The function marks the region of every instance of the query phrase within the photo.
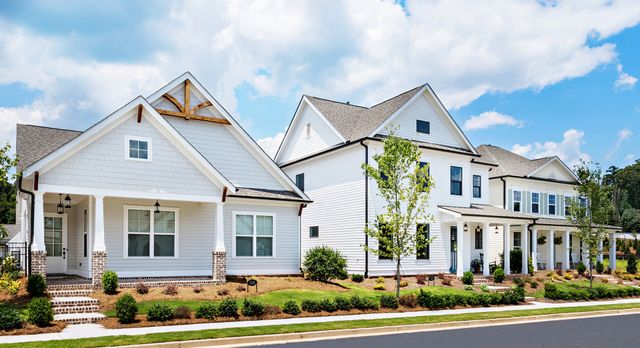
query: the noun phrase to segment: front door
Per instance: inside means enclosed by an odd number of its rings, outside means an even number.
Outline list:
[[[67,273],[67,214],[45,214],[44,230],[45,234],[45,244],[47,255],[47,273]]]
[[[450,245],[451,263],[450,272],[452,273],[456,273],[457,271],[457,226],[451,226],[450,233]]]

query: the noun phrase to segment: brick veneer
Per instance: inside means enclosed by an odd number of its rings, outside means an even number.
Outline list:
[[[212,251],[212,265],[213,281],[222,284],[226,283],[226,251]]]
[[[38,273],[46,277],[47,268],[46,263],[46,250],[31,250],[31,273],[34,274]]]
[[[101,286],[101,279],[103,274],[106,270],[107,262],[107,255],[106,251],[92,251],[92,284],[95,288]]]

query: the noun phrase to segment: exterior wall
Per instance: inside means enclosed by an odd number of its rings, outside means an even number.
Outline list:
[[[301,106],[301,117],[294,127],[289,130],[288,141],[288,145],[278,157],[277,159],[279,163],[285,163],[289,161],[301,158],[343,142],[335,132],[305,101]],[[309,122],[311,128],[309,137],[306,133],[306,126]]]
[[[552,162],[543,168],[539,171],[535,173],[535,177],[550,179],[570,181],[575,179],[567,172],[566,168],[556,161]]]
[[[220,190],[181,153],[175,146],[147,121],[136,123],[136,117],[132,114],[123,123],[77,152],[50,170],[40,175],[40,183],[106,189],[114,188],[139,191],[205,195],[220,195]],[[152,162],[125,160],[125,139],[126,135],[150,138],[152,143]]]
[[[470,184],[468,189],[470,193],[470,202],[476,204],[490,204],[490,195],[489,174],[489,170],[490,166],[475,164],[472,163],[470,167],[471,172],[470,175]],[[481,196],[478,198],[473,198],[473,175],[481,175]]]
[[[490,204],[497,207],[503,208],[505,205],[503,194],[503,182],[499,179],[489,179],[489,196]]]
[[[564,218],[564,206],[565,196],[576,196],[573,185],[567,184],[536,180],[516,178],[506,178],[507,184],[507,210],[513,210],[513,190],[522,191],[523,203],[523,208],[522,212],[526,213],[530,213],[534,216],[553,218]],[[540,214],[533,214],[531,210],[531,192],[536,192],[540,193]],[[556,214],[552,215],[548,214],[548,194],[555,194],[558,196],[556,200]],[[498,179],[493,179],[491,185],[500,185],[503,183]]]

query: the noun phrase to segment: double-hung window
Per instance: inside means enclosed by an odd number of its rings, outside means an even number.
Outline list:
[[[234,248],[236,257],[270,257],[275,256],[274,248],[275,244],[275,215],[267,213],[254,213],[234,212],[234,237],[235,241]]]
[[[475,248],[476,250],[480,250],[483,249],[483,232],[482,228],[476,228],[475,231]]]
[[[532,192],[531,195],[531,212],[535,214],[539,214],[540,210],[540,194],[536,192]]]
[[[481,176],[479,175],[473,175],[473,197],[476,198],[481,198]]]
[[[513,191],[513,211],[518,212],[522,211],[521,210],[522,196],[522,192],[520,191]]]
[[[548,214],[551,215],[556,215],[556,200],[557,196],[554,194],[549,194],[548,197]]]
[[[450,194],[453,195],[462,195],[462,167],[452,166],[450,168]]]
[[[126,243],[127,257],[177,257],[177,209],[160,208],[160,212],[155,212],[155,207],[126,207]]]
[[[570,196],[564,196],[564,214],[565,216],[569,216],[570,214],[570,209],[572,201],[573,198]]]
[[[151,139],[147,138],[129,136],[125,136],[125,158],[129,160],[142,161],[151,161]]]
[[[513,243],[514,249],[520,249],[521,247],[521,232],[514,232],[513,235]],[[551,241],[552,243],[554,242],[552,241]]]
[[[418,245],[418,249],[415,257],[419,260],[426,260],[430,259],[430,244],[425,242],[429,241],[430,235],[430,224],[417,224],[416,229],[416,233],[421,234],[422,238],[419,239],[423,241],[423,245]]]

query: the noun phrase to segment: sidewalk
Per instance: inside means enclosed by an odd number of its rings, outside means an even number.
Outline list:
[[[448,310],[437,310],[395,313],[377,313],[335,316],[313,317],[249,321],[237,321],[213,323],[136,328],[108,329],[98,324],[90,324],[70,325],[60,332],[34,335],[8,336],[0,336],[0,343],[13,343],[70,339],[123,335],[140,335],[156,333],[177,332],[232,328],[252,327],[278,325],[347,321],[414,317],[459,314],[498,312],[503,312],[517,310],[529,310],[551,308],[586,307],[600,305],[640,303],[640,298],[587,302],[546,303],[534,302],[529,304],[513,306],[471,308]]]

